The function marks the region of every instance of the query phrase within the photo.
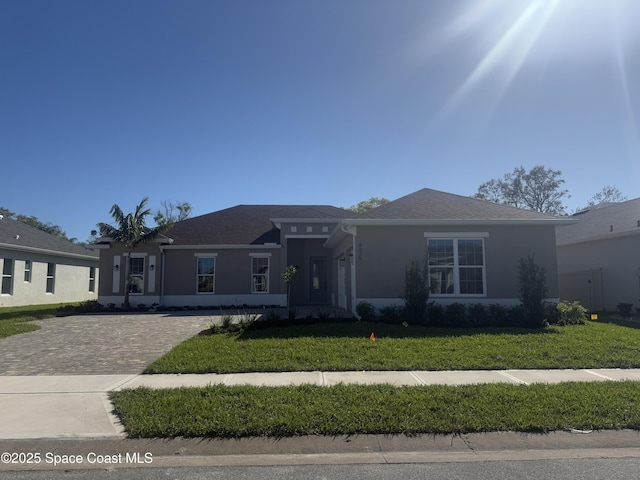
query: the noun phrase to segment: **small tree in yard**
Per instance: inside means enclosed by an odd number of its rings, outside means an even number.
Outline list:
[[[290,304],[290,297],[291,289],[292,285],[296,283],[299,278],[300,271],[297,266],[293,265],[288,265],[282,275],[282,278],[287,286],[287,307],[289,310]]]
[[[520,259],[518,271],[518,292],[524,313],[524,326],[531,328],[542,328],[544,325],[544,301],[547,295],[548,291],[546,279],[546,270],[536,263],[533,256],[530,255],[525,258]]]
[[[405,303],[405,314],[408,320],[420,324],[425,324],[428,322],[427,313],[427,305],[429,296],[429,292],[427,283],[428,279],[428,266],[426,258],[422,265],[418,261],[414,260],[409,267],[405,269],[404,290],[402,297]]]

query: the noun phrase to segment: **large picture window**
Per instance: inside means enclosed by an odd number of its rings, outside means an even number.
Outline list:
[[[214,293],[215,289],[215,257],[197,257],[197,293]]]
[[[442,238],[428,239],[428,256],[430,292],[434,295],[482,296],[486,294],[485,287],[485,277],[484,246],[483,239],[466,238],[462,239]]]
[[[257,256],[251,257],[252,269],[252,293],[268,293],[269,289],[269,257]]]

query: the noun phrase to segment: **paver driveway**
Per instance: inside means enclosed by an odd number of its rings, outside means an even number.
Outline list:
[[[41,326],[40,330],[11,336],[0,340],[0,375],[68,375],[91,374],[139,374],[150,363],[179,343],[203,330],[213,317],[199,311],[198,315],[163,313],[146,314],[84,315],[53,318],[35,322]]]

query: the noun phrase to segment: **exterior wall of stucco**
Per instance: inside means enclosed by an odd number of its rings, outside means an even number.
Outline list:
[[[612,238],[558,247],[558,267],[560,283],[560,297],[564,300],[571,301],[578,300],[586,307],[596,310],[615,311],[617,303],[630,303],[640,307],[640,235]]]
[[[484,238],[486,296],[442,296],[432,295],[430,299],[444,304],[453,302],[472,303],[499,303],[510,304],[517,303],[517,273],[519,259],[533,254],[537,263],[546,269],[549,289],[549,298],[558,298],[557,266],[554,227],[536,226],[475,226],[471,227],[433,226],[364,226],[357,226],[355,259],[357,290],[356,295],[358,300],[366,300],[378,307],[391,304],[402,304],[400,297],[403,291],[405,269],[414,260],[424,262],[427,252],[427,240],[424,234],[434,233],[440,235],[451,232],[451,238],[455,238],[457,233],[475,233]]]
[[[79,259],[53,255],[0,249],[0,272],[2,272],[5,259],[13,259],[13,273],[11,281],[11,294],[0,294],[0,307],[50,304],[96,300],[98,296],[99,276],[98,259]],[[47,293],[47,275],[48,263],[55,263],[54,278],[54,288],[52,293]],[[27,260],[31,261],[31,282],[25,282],[25,264]],[[90,276],[91,266],[95,269],[94,289],[90,292]]]
[[[154,272],[150,272],[150,261],[145,261],[145,294],[130,294],[130,305],[158,303],[167,306],[265,305],[286,305],[286,297],[280,277],[281,252],[279,246],[265,249],[264,247],[231,249],[227,248],[203,248],[175,249],[167,248],[162,251],[158,245],[144,245],[135,250],[134,255],[146,255],[146,259],[156,258]],[[125,277],[125,256],[121,247],[115,246],[100,252],[105,271],[100,295],[101,303],[113,303],[120,305],[124,299]],[[215,255],[214,293],[197,293],[197,257]],[[252,293],[251,288],[253,255],[269,257],[269,292]],[[149,275],[154,275],[154,290],[149,289]],[[120,266],[117,272],[113,267],[115,257],[119,257]],[[118,277],[116,281],[118,292],[114,291],[114,276]]]
[[[104,305],[113,303],[119,306],[124,301],[125,282],[128,254],[121,245],[114,244],[106,248],[100,249],[100,269],[101,273],[99,291],[99,302]],[[132,252],[132,256],[144,256],[144,294],[130,294],[130,303],[134,306],[138,304],[150,305],[154,303],[159,303],[161,288],[162,266],[162,257],[159,244],[152,243],[139,246]]]

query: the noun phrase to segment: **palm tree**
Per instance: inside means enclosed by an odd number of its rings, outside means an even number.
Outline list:
[[[97,225],[102,236],[108,237],[115,242],[121,244],[128,253],[131,259],[131,253],[141,244],[152,241],[165,233],[173,227],[173,223],[169,223],[153,228],[146,227],[145,218],[151,213],[151,209],[147,208],[148,197],[144,197],[133,213],[125,215],[119,206],[115,203],[111,208],[110,213],[116,226],[104,223],[98,223]],[[125,308],[130,308],[129,297],[131,285],[129,274],[129,264],[127,260],[126,264],[125,277],[126,281],[124,303]]]

